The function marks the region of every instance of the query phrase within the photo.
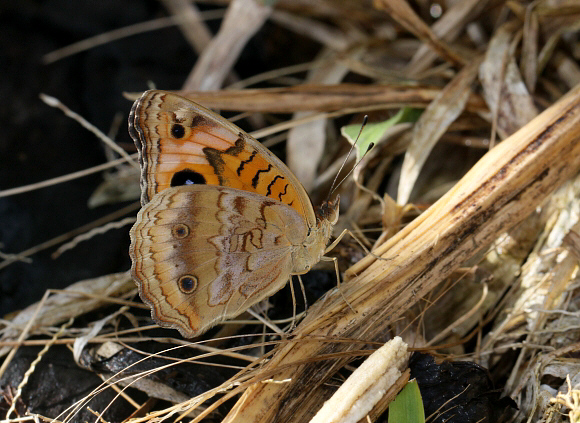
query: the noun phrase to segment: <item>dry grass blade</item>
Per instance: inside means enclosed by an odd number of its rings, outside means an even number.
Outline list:
[[[527,9],[526,18],[524,23],[522,53],[522,65],[524,77],[528,91],[532,93],[534,92],[538,74],[538,52],[539,24],[537,15],[533,8],[536,3],[532,3]]]
[[[53,51],[43,57],[44,64],[49,64],[81,52],[94,48],[98,46],[141,33],[162,29],[176,25],[182,21],[182,18],[172,16],[160,18],[150,21],[139,23],[100,34],[96,36],[88,38]],[[221,18],[223,14],[222,10],[211,10],[199,14],[198,19],[207,20]]]
[[[465,65],[467,61],[456,52],[448,45],[439,39],[436,35],[414,11],[405,0],[374,0],[374,6],[379,9],[384,10],[389,13],[391,17],[421,40],[429,45],[444,59],[458,65]]]
[[[445,13],[441,18],[434,23],[431,29],[436,36],[447,42],[453,41],[464,29],[466,24],[480,14],[487,4],[489,0],[467,0],[453,4]],[[412,74],[416,75],[425,70],[436,60],[437,56],[435,52],[430,48],[428,44],[424,44],[416,52],[407,67]]]
[[[332,27],[315,20],[303,18],[299,18],[294,15],[280,11],[275,11],[272,15],[272,20],[277,23],[290,29],[303,36],[307,36],[334,50],[343,51],[349,44],[349,40],[342,31],[339,31]]]
[[[69,242],[62,245],[52,254],[52,258],[56,258],[65,252],[70,250],[76,247],[80,243],[88,240],[97,235],[102,234],[110,230],[114,229],[118,229],[128,225],[132,225],[135,221],[135,217],[130,217],[117,221],[108,223],[102,226],[97,227],[77,236]]]
[[[580,86],[567,95],[484,156],[455,187],[424,213],[374,252],[390,260],[381,262],[369,256],[351,268],[348,274],[356,277],[341,286],[350,304],[350,308],[335,289],[312,307],[308,316],[294,332],[296,341],[276,348],[274,356],[263,370],[268,371],[285,368],[277,373],[276,379],[292,378],[285,385],[255,384],[247,390],[224,421],[229,422],[308,421],[326,398],[325,391],[318,388],[350,359],[344,358],[304,364],[306,359],[321,355],[363,348],[366,342],[379,340],[401,313],[419,300],[467,259],[531,212],[557,187],[580,169]],[[361,341],[338,345],[332,342],[332,337],[347,337]],[[309,337],[322,334],[328,341]],[[300,363],[288,369],[294,363]]]
[[[571,88],[580,82],[580,67],[577,61],[570,57],[559,51],[555,53],[553,58],[555,66],[558,74],[566,85]]]
[[[220,88],[247,42],[261,27],[272,11],[270,7],[254,0],[233,0],[230,4],[218,33],[203,52],[190,75],[184,85],[185,90],[199,89],[203,91]]]
[[[9,419],[11,415],[15,410],[18,399],[21,396],[23,388],[27,385],[30,377],[34,371],[36,366],[40,361],[42,357],[54,343],[65,331],[72,324],[74,320],[73,318],[70,318],[68,322],[61,326],[58,332],[54,334],[52,338],[43,348],[38,354],[35,360],[31,364],[24,376],[18,387],[18,389],[12,400],[12,404],[6,414],[6,418]]]
[[[71,317],[75,317],[103,306],[106,302],[105,297],[116,297],[135,289],[134,283],[127,271],[122,273],[107,275],[102,277],[78,282],[69,286],[63,293],[50,296],[43,304],[42,308],[38,314],[37,326],[49,326],[61,323]],[[0,340],[5,341],[15,339],[20,332],[21,328],[29,322],[37,311],[38,304],[32,304],[21,312],[10,322],[11,326],[2,328]],[[0,357],[6,353],[8,349],[4,348],[0,350]]]
[[[481,59],[477,59],[463,69],[441,92],[438,96],[426,109],[419,119],[414,127],[412,141],[405,155],[398,190],[397,202],[402,205],[407,203],[419,173],[432,149],[449,127],[463,111],[471,92],[471,86],[476,77]]]
[[[163,0],[163,4],[172,14],[181,31],[188,42],[198,54],[202,52],[211,41],[212,36],[211,32],[207,27],[203,21],[202,16],[195,4],[186,0]]]
[[[288,132],[287,147],[287,164],[292,171],[299,179],[308,192],[312,189],[317,173],[317,169],[323,154],[325,145],[328,119],[319,119],[304,125],[300,125],[293,128]],[[327,61],[325,66],[315,68],[310,71],[307,78],[307,82],[328,85],[340,83],[348,71],[340,62],[335,62]],[[297,112],[294,116],[295,119],[299,119],[304,118],[309,115],[307,112]],[[328,51],[327,55],[332,55]]]
[[[374,86],[344,83],[335,85],[304,84],[292,87],[218,91],[205,92],[199,91],[181,91],[177,93],[209,107],[222,110],[255,112],[288,113],[299,111],[333,111],[345,108],[370,107],[374,105],[382,105],[386,108],[397,108],[403,105],[423,107],[435,99],[441,90],[435,87],[381,86]],[[488,109],[479,96],[471,95],[468,101],[467,109],[473,111],[482,111]],[[129,94],[128,98],[137,98],[138,95]]]
[[[54,178],[45,180],[37,183],[4,190],[0,190],[0,198],[23,193],[50,186],[72,180],[95,173],[112,168],[121,164],[126,163],[125,157],[120,159],[114,160],[94,167]],[[130,156],[134,159],[138,158],[136,153]]]
[[[513,56],[511,44],[516,30],[520,24],[516,22],[511,22],[504,25],[496,31],[488,46],[485,59],[480,68],[480,80],[482,84],[485,99],[497,125],[497,131],[503,137],[509,136],[533,118],[538,113],[533,100],[526,89],[521,77]]]

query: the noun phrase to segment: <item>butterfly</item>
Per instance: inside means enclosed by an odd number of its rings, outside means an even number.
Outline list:
[[[133,105],[129,118],[129,132],[137,147],[141,172],[141,207],[130,233],[131,273],[139,288],[141,298],[152,309],[152,317],[160,326],[177,329],[185,337],[197,336],[216,324],[237,315],[281,289],[293,275],[307,273],[323,256],[339,212],[339,197],[334,201],[327,200],[315,210],[302,184],[277,157],[252,137],[227,120],[196,103],[169,92],[153,90],[144,93]]]

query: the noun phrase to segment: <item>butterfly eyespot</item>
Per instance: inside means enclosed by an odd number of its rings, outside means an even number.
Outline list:
[[[179,139],[183,138],[185,135],[185,128],[180,124],[174,124],[171,129],[171,133],[174,138]]]
[[[179,288],[183,293],[188,294],[192,292],[197,288],[197,286],[198,278],[192,275],[184,275],[178,280],[178,284]]]
[[[184,169],[174,174],[171,180],[171,186],[177,186],[199,184],[206,184],[206,181],[203,175],[197,172],[188,169]]]
[[[190,229],[187,225],[183,224],[177,224],[172,227],[172,234],[174,238],[181,239],[185,238],[189,235],[190,231]]]

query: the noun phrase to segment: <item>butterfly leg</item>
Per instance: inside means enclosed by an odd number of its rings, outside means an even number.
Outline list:
[[[290,275],[289,281],[291,290],[293,305],[293,312],[292,323],[290,327],[289,331],[291,331],[295,328],[296,324],[297,316],[297,303],[294,289],[292,281],[292,275]],[[301,316],[304,317],[307,311],[308,307],[308,303],[303,282],[302,283],[301,275],[297,274],[297,276],[301,290],[304,301],[305,308],[303,313],[301,313]]]
[[[292,275],[290,275],[289,278],[289,282],[291,293],[293,309],[292,320],[290,327],[287,332],[290,332],[295,328],[296,324],[296,318],[297,304],[295,292],[292,279]]]
[[[340,275],[338,263],[338,259],[335,257],[330,257],[322,256],[320,261],[333,261],[335,269],[337,282],[337,288],[340,294],[345,302],[349,307],[353,313],[357,313],[356,312],[351,305],[344,295],[344,294],[341,288],[340,277]]]
[[[298,277],[299,283],[304,301],[304,313],[306,313],[308,309],[308,303],[307,299],[304,285],[302,281],[301,276],[300,274],[295,275]]]

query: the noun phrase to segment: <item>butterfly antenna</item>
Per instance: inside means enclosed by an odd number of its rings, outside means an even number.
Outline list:
[[[332,194],[353,172],[356,168],[362,161],[367,154],[374,147],[374,143],[369,143],[369,145],[367,149],[361,158],[353,167],[348,173],[336,186],[331,193]]]
[[[366,151],[361,158],[353,167],[345,177],[337,184],[336,183],[339,175],[347,162],[359,139],[363,129],[366,125],[368,121],[368,115],[365,115],[360,129],[358,134],[347,155],[335,177],[330,189],[327,200],[329,199],[332,194],[350,175],[366,155],[373,147],[375,143],[370,143]]]

